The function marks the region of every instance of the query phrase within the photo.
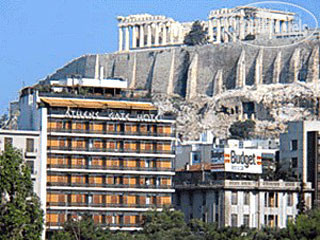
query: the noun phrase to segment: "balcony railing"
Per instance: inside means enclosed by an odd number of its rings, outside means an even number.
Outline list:
[[[126,170],[145,171],[173,171],[173,168],[159,167],[137,167],[117,166],[111,166],[91,165],[77,165],[59,164],[47,164],[47,168],[52,168],[71,169],[82,169],[101,170]]]
[[[162,185],[148,184],[150,185],[144,184],[107,184],[103,183],[99,184],[95,183],[77,183],[57,182],[48,182],[47,185],[50,186],[60,186],[79,187],[94,187],[113,188],[134,188],[153,189],[169,189],[173,187],[172,185]]]
[[[47,202],[47,206],[57,206],[76,207],[113,207],[140,208],[161,208],[165,206],[168,207],[172,207],[171,204],[149,204],[139,203],[135,204],[121,203],[90,203],[84,202],[80,203],[74,202]]]
[[[160,154],[174,154],[175,151],[173,150],[150,150],[134,149],[114,148],[97,148],[91,147],[93,148],[85,147],[78,147],[58,146],[48,146],[47,150],[55,150],[72,151],[76,151],[95,152],[111,152],[130,153],[141,153]]]
[[[48,128],[48,132],[53,132],[72,133],[76,133],[95,134],[101,134],[120,135],[140,136],[144,136],[163,137],[173,137],[176,135],[173,133],[168,133],[148,132],[144,132],[138,131],[134,132],[128,131],[106,131],[102,130],[82,129],[74,129],[56,128]]]
[[[121,223],[99,223],[99,226],[104,227],[102,228],[107,227],[120,227],[118,228],[127,227],[141,227],[141,223],[131,223],[127,224]],[[64,226],[64,222],[46,222],[46,226],[49,227],[62,227]]]

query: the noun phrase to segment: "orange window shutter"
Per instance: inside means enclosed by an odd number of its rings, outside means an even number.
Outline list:
[[[130,216],[124,216],[124,224],[130,224]]]
[[[59,221],[60,223],[64,223],[65,221],[65,214],[61,213],[63,214],[59,214]]]
[[[165,126],[164,131],[165,133],[170,134],[171,132],[171,127],[169,126]]]
[[[165,144],[164,146],[164,150],[169,151],[171,150],[171,145],[169,144]]]
[[[107,224],[111,224],[112,222],[112,216],[106,216],[106,220]]]
[[[59,202],[65,202],[65,195],[63,194],[59,194],[58,199]]]
[[[99,216],[98,215],[94,215],[94,223],[97,224],[101,221],[99,221]]]

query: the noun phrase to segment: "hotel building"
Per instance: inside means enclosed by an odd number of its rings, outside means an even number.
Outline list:
[[[48,233],[61,227],[66,220],[86,214],[92,215],[95,223],[113,230],[139,230],[143,219],[143,213],[151,209],[161,209],[165,206],[171,206],[171,199],[174,191],[172,184],[174,153],[173,147],[175,139],[175,121],[172,116],[160,115],[157,109],[149,100],[145,100],[140,97],[127,98],[121,95],[127,83],[120,79],[71,79],[67,78],[36,86],[23,89],[20,96],[20,108],[19,129],[39,130],[41,159],[40,173],[40,196],[46,216],[46,229]]]

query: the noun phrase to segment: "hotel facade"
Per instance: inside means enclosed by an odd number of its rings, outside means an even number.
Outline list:
[[[95,223],[113,230],[140,230],[143,219],[143,213],[151,209],[160,209],[171,206],[171,201],[174,190],[172,186],[173,166],[175,155],[173,147],[175,140],[175,121],[172,116],[160,115],[157,109],[150,101],[139,98],[123,98],[120,94],[123,83],[119,84],[119,80],[105,79],[95,86],[82,85],[81,89],[87,93],[85,95],[74,91],[74,82],[69,86],[68,79],[55,83],[50,82],[50,90],[37,89],[33,87],[22,89],[20,97],[20,106],[21,112],[18,125],[19,129],[40,130],[40,174],[39,181],[40,189],[39,193],[46,217],[46,231],[50,234],[54,230],[60,229],[68,219],[76,219],[85,214],[91,215]]]

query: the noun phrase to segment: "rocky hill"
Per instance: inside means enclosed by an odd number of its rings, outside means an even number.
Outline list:
[[[51,75],[47,79],[60,79],[71,75],[75,75],[91,78],[120,78],[127,79],[130,88],[146,90],[151,93],[155,101],[163,111],[175,112],[178,117],[178,131],[187,139],[194,138],[203,130],[213,130],[217,135],[224,136],[228,134],[227,130],[231,123],[237,120],[248,118],[255,119],[257,123],[257,136],[277,135],[285,129],[285,124],[288,120],[311,119],[317,118],[318,110],[319,52],[320,40],[310,40],[294,46],[283,48],[260,48],[238,43],[233,43],[192,47],[175,47],[163,49],[155,49],[141,50],[124,53],[86,55],[75,59]]]

